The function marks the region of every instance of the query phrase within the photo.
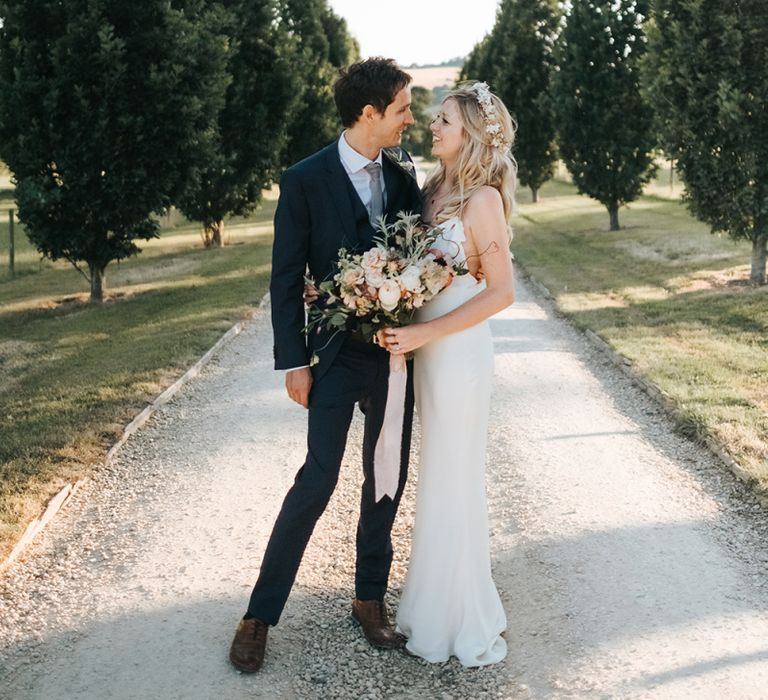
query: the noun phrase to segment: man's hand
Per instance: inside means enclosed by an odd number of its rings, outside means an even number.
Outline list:
[[[313,380],[311,370],[307,367],[297,368],[286,372],[285,383],[288,394],[290,398],[304,407],[308,409],[309,395]]]
[[[320,295],[319,291],[314,285],[309,283],[305,283],[303,296],[303,300],[305,305],[309,306],[315,303],[318,299]]]

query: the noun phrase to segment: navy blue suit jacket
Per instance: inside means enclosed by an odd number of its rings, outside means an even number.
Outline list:
[[[341,162],[338,150],[338,142],[334,143],[287,169],[280,180],[280,195],[276,212],[270,288],[274,342],[275,369],[288,369],[309,364],[312,353],[317,352],[320,362],[311,368],[316,379],[326,371],[344,340],[345,333],[337,333],[331,340],[332,332],[312,333],[309,338],[303,333],[305,318],[303,299],[304,276],[306,269],[317,282],[330,278],[335,272],[340,248],[365,250],[371,246],[374,230],[369,224],[361,236],[353,208],[362,206]],[[386,216],[391,222],[399,211],[421,213],[421,197],[415,177],[384,154],[382,160],[387,199]],[[401,149],[387,149],[409,163],[410,157]]]

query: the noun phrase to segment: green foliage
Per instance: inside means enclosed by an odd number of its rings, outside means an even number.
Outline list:
[[[227,68],[228,80],[225,102],[219,114],[214,138],[206,140],[201,167],[194,172],[187,188],[177,203],[180,209],[188,218],[202,222],[207,244],[222,244],[221,232],[225,215],[245,215],[259,203],[263,192],[277,177],[281,154],[287,142],[287,130],[293,116],[301,86],[301,80],[294,61],[297,39],[289,33],[280,15],[279,0],[230,0],[220,12],[221,31],[227,35],[229,48]]]
[[[661,142],[668,155],[675,160],[686,186],[686,198],[693,214],[710,226],[713,232],[724,231],[735,239],[748,239],[753,243],[751,281],[755,284],[766,283],[766,242],[768,238],[768,39],[768,20],[764,0],[735,0],[725,3],[708,0],[656,0],[653,19],[649,29],[649,51],[643,62],[644,83],[655,109]]]
[[[531,188],[535,200],[538,189],[553,175],[556,158],[554,119],[550,91],[551,78],[554,67],[553,51],[560,21],[560,15],[557,0],[502,0],[487,49],[491,65],[483,69],[491,86],[504,102],[517,123],[518,129],[513,151],[517,161],[519,178],[523,185]]]
[[[289,30],[298,41],[298,48],[294,60],[294,70],[305,79],[300,96],[300,106],[289,127],[288,142],[282,158],[284,166],[296,162],[325,146],[336,138],[341,128],[333,98],[333,85],[338,75],[338,69],[358,59],[359,47],[356,41],[349,35],[345,20],[335,15],[324,0],[284,0],[283,16]]]
[[[227,43],[217,31],[218,19],[196,0],[171,3],[164,0],[137,0],[127,3],[110,0],[4,0],[0,5],[4,23],[0,32],[0,153],[14,174],[19,215],[33,244],[50,259],[65,259],[76,266],[83,262],[89,266],[92,301],[102,300],[104,270],[111,261],[124,259],[139,252],[135,240],[148,240],[157,236],[157,214],[164,211],[183,186],[201,149],[215,133],[213,126],[223,100]]]
[[[655,141],[652,129],[652,113],[639,91],[639,61],[645,52],[646,42],[642,24],[647,12],[647,2],[643,0],[574,0],[556,48],[557,66],[553,81],[555,116],[558,128],[560,153],[579,191],[601,202],[609,210],[611,231],[619,228],[618,206],[637,199],[655,171],[652,153]]]
[[[478,80],[490,83],[495,72],[493,61],[493,57],[491,56],[492,36],[490,32],[479,42],[472,49],[466,59],[459,75],[459,81],[470,80]]]
[[[432,136],[430,128],[431,118],[428,110],[432,101],[432,91],[420,86],[413,86],[411,93],[412,98],[411,109],[415,123],[409,127],[403,136],[402,147],[412,155],[428,157],[431,153],[431,142]]]
[[[339,68],[357,60],[360,56],[359,42],[349,33],[346,21],[343,17],[337,15],[329,8],[327,8],[319,15],[328,44],[328,60],[332,66]]]

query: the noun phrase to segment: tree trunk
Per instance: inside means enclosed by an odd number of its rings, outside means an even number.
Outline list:
[[[539,194],[539,192],[538,188],[535,188],[531,187],[532,198],[532,202],[534,203],[538,203],[539,199],[538,192]]]
[[[89,263],[90,281],[91,288],[90,293],[90,303],[99,304],[103,302],[104,293],[106,284],[105,277],[105,268],[95,263]]]
[[[607,206],[610,220],[610,231],[616,231],[620,230],[619,220],[618,213],[618,204],[612,204]]]
[[[211,227],[212,235],[211,239],[212,241],[212,246],[219,248],[223,246],[223,239],[224,223],[222,219],[218,221],[213,223]]]
[[[750,283],[754,285],[763,285],[767,283],[766,272],[766,263],[768,240],[768,228],[764,228],[761,232],[757,234],[753,241],[751,265]]]
[[[669,175],[669,183],[670,195],[674,190],[674,160],[670,158],[669,162],[670,166]]]
[[[216,221],[203,221],[203,240],[205,248],[218,247],[223,247],[223,236],[224,224],[223,220],[218,220]]]

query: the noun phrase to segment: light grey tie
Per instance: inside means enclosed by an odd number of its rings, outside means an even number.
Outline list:
[[[371,183],[371,199],[369,213],[371,224],[375,226],[378,218],[383,212],[383,196],[380,173],[381,169],[381,165],[375,161],[365,166],[365,169],[370,177]]]

